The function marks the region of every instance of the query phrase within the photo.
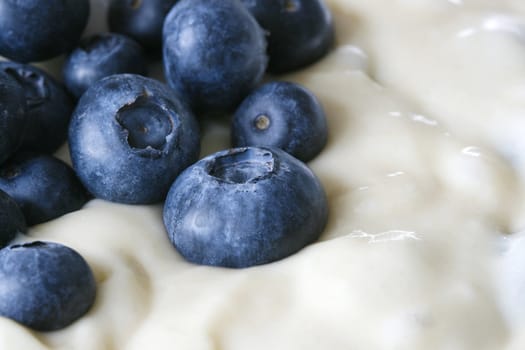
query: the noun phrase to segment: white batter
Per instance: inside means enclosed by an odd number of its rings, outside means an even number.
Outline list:
[[[303,83],[319,96],[328,114],[331,135],[327,147],[310,165],[324,183],[330,201],[331,217],[321,241],[278,263],[241,270],[197,266],[185,262],[170,245],[162,224],[160,206],[125,206],[94,200],[82,210],[31,229],[29,238],[62,242],[78,250],[94,269],[98,283],[98,297],[94,307],[86,316],[61,332],[35,333],[7,319],[0,320],[0,349],[122,350],[163,349],[216,350],[320,349],[398,350],[518,350],[525,349],[525,234],[525,190],[525,65],[525,1],[519,0],[330,0],[329,4],[336,18],[338,48],[319,64],[284,78]],[[218,124],[207,126],[203,155],[228,146],[227,126]]]

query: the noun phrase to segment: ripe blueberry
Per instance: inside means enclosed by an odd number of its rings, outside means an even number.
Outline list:
[[[35,155],[27,153],[22,153],[14,156],[0,168],[0,189],[6,192],[17,202],[25,217],[28,225],[32,226],[58,217],[64,214],[80,209],[88,199],[85,191],[72,169],[64,162],[50,155]]]
[[[96,284],[92,271],[82,256],[70,248],[56,243],[35,241],[30,243],[9,246],[0,250],[0,281],[2,281],[0,289],[0,315],[14,320],[26,326],[39,331],[52,331],[66,327],[85,314],[95,301],[96,293]]]
[[[164,222],[171,242],[186,259],[194,263],[238,268],[268,263],[288,256],[318,239],[326,224],[328,212],[326,196],[319,180],[306,165],[280,149],[248,147],[221,151],[204,158],[188,168],[176,179],[168,194],[164,208]]]
[[[146,74],[146,64],[142,49],[139,44],[129,37],[120,34],[112,33],[102,33],[93,35],[82,40],[77,48],[66,58],[63,68],[63,77],[66,85],[70,92],[78,98],[84,93],[87,88],[99,80],[107,76],[114,74],[125,73]]]
[[[23,134],[26,124],[27,117],[25,96],[23,88],[10,76],[4,72],[0,71],[0,165],[9,158],[18,148],[22,140]]]
[[[72,98],[68,93],[63,85],[41,69],[30,65],[17,63],[10,61],[2,61],[0,64],[0,70],[14,78],[23,89],[27,106],[27,121],[25,130],[23,134],[20,150],[27,151],[32,151],[42,153],[52,153],[61,145],[65,142],[70,117],[74,107]]]
[[[234,147],[251,146],[270,146],[280,148],[297,158],[305,162],[315,157],[323,148],[327,141],[328,131],[325,114],[317,98],[307,89],[297,84],[288,82],[270,82],[253,91],[241,104],[235,113],[232,123],[232,143]]]
[[[19,233],[24,233],[26,230],[26,225],[24,217],[15,201],[7,194],[3,191],[0,190],[0,248],[4,247],[7,244]]]
[[[170,86],[176,90],[183,98],[188,100],[192,108],[199,112],[209,112],[229,110],[234,108],[248,92],[260,82],[266,68],[266,41],[262,30],[244,6],[237,0],[180,0],[171,10],[165,20],[163,30],[163,55],[166,78]]]
[[[72,49],[79,40],[88,20],[90,9],[90,0],[4,0],[0,2],[0,55],[21,62],[29,62],[40,61],[55,57]]]
[[[332,15],[323,0],[241,0],[261,25],[268,33],[268,51],[269,59],[268,70],[273,73],[282,73],[301,68],[316,61],[325,55],[332,47],[334,40],[334,27]]]
[[[165,17],[177,0],[111,0],[108,13],[108,23],[111,31],[121,33],[133,38],[148,52],[155,52],[160,51],[162,42],[162,28]]]
[[[198,124],[189,110],[167,86],[155,80],[137,75],[123,74],[104,78],[91,87],[81,98],[72,117],[69,132],[69,145],[73,166],[81,180],[91,193],[97,197],[112,201],[133,204],[142,204],[158,202],[164,199],[170,185],[179,173],[198,158],[200,146]]]

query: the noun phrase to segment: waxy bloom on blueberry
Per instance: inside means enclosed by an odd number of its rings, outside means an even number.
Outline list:
[[[282,150],[275,148],[248,147],[221,151],[204,158],[188,168],[176,179],[168,194],[164,208],[164,222],[171,242],[186,259],[193,263],[237,268],[263,264],[285,258],[317,240],[324,229],[328,214],[327,200],[321,183],[306,165]]]
[[[267,65],[266,42],[263,31],[243,5],[237,0],[181,0],[175,4],[165,20],[163,30],[163,57],[166,79],[169,85],[179,93],[181,97],[187,100],[195,111],[206,113],[233,109],[250,90],[256,86],[262,78]]]
[[[87,90],[80,100],[71,120],[69,132],[69,145],[73,166],[82,182],[94,196],[111,201],[132,204],[140,204],[153,203],[162,201],[176,176],[184,169],[197,160],[200,148],[200,141],[197,121],[187,107],[169,87],[155,80],[137,75],[121,74],[104,78]]]
[[[315,62],[327,54],[334,44],[334,24],[332,15],[324,0],[242,0],[247,9],[251,12],[258,22],[268,33],[268,53],[269,59],[268,70],[273,73],[283,73],[298,69]]]
[[[78,42],[86,26],[90,12],[90,0],[1,0],[0,5],[0,55],[19,62],[32,62],[41,61],[55,57],[72,49]]]
[[[234,147],[249,146],[267,146],[280,148],[297,158],[305,162],[310,160],[320,153],[327,141],[328,133],[327,121],[322,107],[315,95],[305,88],[295,83],[277,81],[265,84],[252,92],[241,104],[236,111],[232,123],[232,143]]]
[[[27,223],[31,226],[53,219],[70,212],[80,209],[88,200],[87,194],[72,168],[64,162],[50,155],[38,155],[27,153],[21,153],[16,155],[0,167],[0,189],[6,192],[15,200],[25,216]]]
[[[2,284],[0,290],[0,315],[11,319],[35,330],[42,331],[51,331],[61,329],[69,325],[85,314],[94,303],[96,295],[96,283],[90,267],[81,255],[72,249],[57,243],[36,241],[29,243],[8,246],[0,250],[0,280]]]
[[[84,38],[80,43],[66,58],[63,67],[63,76],[66,86],[72,94],[78,98],[92,85],[99,80],[112,74],[131,73],[145,75],[147,70],[146,63],[141,46],[132,39],[124,35],[113,33],[100,33]]]

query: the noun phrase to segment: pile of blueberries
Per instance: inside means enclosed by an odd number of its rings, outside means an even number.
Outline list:
[[[126,204],[148,204],[164,202],[164,223],[171,242],[188,261],[200,264],[238,268],[268,263],[284,258],[318,239],[326,224],[328,213],[326,196],[319,180],[305,164],[319,154],[327,142],[327,123],[321,104],[311,92],[298,84],[282,81],[262,82],[263,78],[296,70],[316,62],[330,50],[334,41],[333,17],[322,0],[110,0],[108,20],[110,31],[80,39],[90,15],[90,0],[19,0],[4,2],[0,7],[0,54],[9,60],[0,62],[0,249],[0,314],[39,331],[62,329],[83,315],[95,301],[96,285],[91,268],[77,252],[61,244],[39,241],[8,245],[18,233],[27,233],[27,228],[81,208],[92,197]],[[200,159],[200,120],[231,114],[231,148]],[[63,84],[30,63],[45,60],[64,54]],[[147,62],[161,55],[167,84],[147,77]],[[72,167],[51,155],[67,140]]]

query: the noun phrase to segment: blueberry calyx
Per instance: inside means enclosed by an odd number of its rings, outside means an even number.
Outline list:
[[[0,178],[3,178],[7,180],[10,180],[15,178],[21,174],[21,170],[19,166],[12,164],[7,163],[7,165],[1,168],[0,169]]]
[[[274,174],[278,167],[278,160],[274,158],[271,152],[262,149],[250,148],[240,148],[232,150],[228,153],[219,157],[210,159],[210,163],[208,166],[208,174],[223,182],[239,184],[248,183],[254,183],[258,181],[269,177]]]
[[[39,75],[32,71],[21,67],[16,68],[12,67],[5,69],[5,72],[16,80],[24,89],[26,100],[27,105],[31,108],[44,104],[49,98],[49,90],[43,75]]]
[[[127,142],[133,151],[140,155],[150,157],[160,157],[167,147],[169,143],[173,138],[173,134],[176,129],[175,121],[171,113],[165,108],[163,103],[156,97],[146,91],[132,102],[121,107],[116,113],[115,117],[122,129]]]
[[[43,247],[47,245],[47,243],[42,241],[31,241],[33,242],[29,242],[17,244],[12,245],[7,247],[7,249],[14,250],[14,249],[31,248],[36,248]]]

